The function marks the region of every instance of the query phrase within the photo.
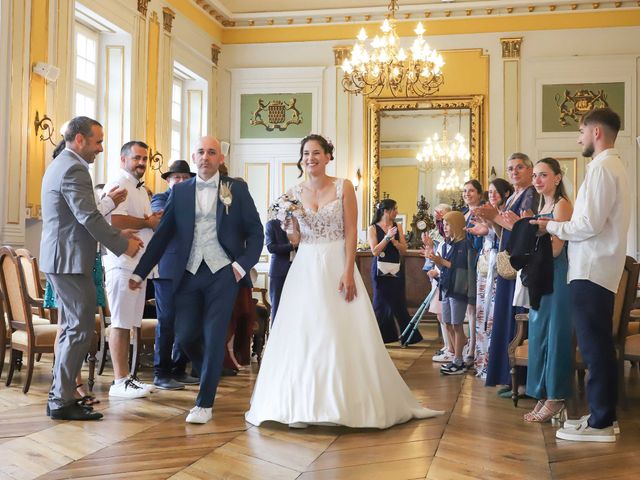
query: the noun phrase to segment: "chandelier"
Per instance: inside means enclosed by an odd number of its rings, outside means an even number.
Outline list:
[[[390,13],[381,26],[382,36],[376,36],[370,43],[372,50],[368,51],[365,42],[368,38],[364,28],[361,29],[349,58],[345,59],[342,65],[344,76],[342,82],[343,87],[348,93],[368,95],[378,94],[387,88],[394,96],[428,96],[438,91],[444,80],[442,69],[444,62],[441,55],[427,44],[423,37],[425,30],[420,21],[414,31],[417,36],[414,40],[409,54],[399,47],[399,38],[396,32],[395,12],[399,9],[398,0],[391,0],[388,9]]]
[[[459,111],[459,120],[458,131],[452,140],[449,139],[447,110],[444,110],[442,135],[435,133],[426,139],[422,147],[416,155],[419,170],[425,172],[440,170],[440,177],[436,189],[440,191],[461,189],[469,179],[469,166],[470,153],[464,137],[461,132],[461,124],[462,110]]]

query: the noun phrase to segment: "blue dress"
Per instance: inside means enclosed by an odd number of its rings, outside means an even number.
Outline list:
[[[385,262],[401,263],[400,271],[397,276],[378,276],[378,257],[374,256],[371,267],[371,276],[373,291],[373,308],[384,343],[397,342],[410,320],[406,302],[404,269],[398,249],[389,241],[380,256]],[[377,241],[381,242],[386,234],[382,228],[375,224]],[[420,342],[423,338],[417,329],[411,338],[410,344]],[[395,238],[399,241],[399,236],[397,232]]]
[[[543,296],[538,310],[529,309],[528,346],[528,364],[526,388],[527,395],[537,399],[552,399],[557,400],[569,398],[571,394],[572,374],[572,330],[569,287],[567,283],[568,260],[567,255],[567,244],[558,257],[554,258],[554,268],[553,293]],[[542,216],[553,218],[551,214]]]
[[[512,307],[516,280],[507,280],[498,275],[496,285],[496,293],[494,311],[494,317],[489,349],[489,357],[487,367],[486,386],[507,385],[511,384],[510,366],[508,356],[508,346],[515,334],[515,315],[528,311],[521,307]],[[520,216],[521,210],[537,210],[538,196],[533,186],[529,186],[514,202],[508,205],[508,209]],[[511,231],[503,229],[500,245],[500,251],[506,250]]]

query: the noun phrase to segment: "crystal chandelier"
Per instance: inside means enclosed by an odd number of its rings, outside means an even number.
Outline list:
[[[449,139],[447,110],[443,114],[443,128],[441,137],[437,132],[427,138],[416,156],[419,170],[425,172],[440,170],[440,177],[436,189],[442,191],[460,189],[469,178],[469,166],[470,153],[464,137],[460,131],[462,111],[459,111],[459,122],[458,131],[452,140]]]
[[[368,37],[364,28],[361,29],[349,58],[345,59],[342,65],[344,76],[342,82],[343,87],[348,93],[368,95],[378,94],[387,88],[394,96],[426,96],[437,92],[444,80],[442,69],[444,62],[441,55],[427,44],[423,37],[425,30],[420,21],[414,31],[417,36],[414,40],[409,54],[399,47],[399,38],[396,32],[395,12],[399,9],[398,0],[391,0],[388,8],[390,13],[381,26],[382,36],[376,36],[371,42],[372,51],[367,50],[365,43]]]

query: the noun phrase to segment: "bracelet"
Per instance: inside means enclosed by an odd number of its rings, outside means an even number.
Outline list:
[[[393,237],[387,236],[383,237],[386,238],[384,239],[388,241],[386,242],[390,242],[392,238]]]

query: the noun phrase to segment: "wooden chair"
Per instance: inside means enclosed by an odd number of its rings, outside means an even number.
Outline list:
[[[24,273],[28,295],[32,298],[43,302],[44,296],[44,291],[37,260],[27,249],[22,248],[15,249],[15,253],[18,258]],[[42,318],[47,318],[52,323],[57,323],[57,316],[50,313],[51,311],[42,307],[33,307],[35,314]]]
[[[0,285],[0,377],[2,374],[7,346],[11,340],[11,330],[6,312],[5,301],[5,296],[1,284]]]
[[[158,323],[158,319],[142,319],[141,327],[135,327],[131,329],[130,340],[131,349],[129,357],[129,361],[130,373],[135,376],[140,366],[140,358],[143,352],[148,351],[152,352],[155,346],[155,332]],[[97,359],[98,375],[102,375],[106,364],[107,354],[109,347],[109,340],[111,328],[109,319],[111,315],[108,305],[104,307],[99,307],[96,317],[101,329],[99,336],[98,361]],[[147,302],[155,302],[153,299]]]
[[[528,313],[523,314],[516,314],[515,320],[516,322],[516,333],[508,348],[508,353],[509,363],[511,368],[510,372],[512,377],[512,401],[517,408],[518,400],[519,372],[518,368],[527,367],[528,363]]]
[[[627,256],[617,292],[615,296],[612,329],[614,343],[616,351],[619,380],[619,392],[621,401],[626,403],[626,399],[623,379],[624,369],[624,352],[627,327],[630,311],[636,296],[636,286],[640,270],[640,265],[631,257]],[[518,314],[516,318],[516,334],[509,346],[509,359],[512,377],[512,399],[516,407],[518,402],[517,390],[518,384],[518,368],[526,367],[528,363],[528,351],[527,332],[528,314]],[[579,350],[576,347],[575,360],[575,367],[578,373],[579,384],[583,386],[584,373],[586,368]]]
[[[634,258],[627,256],[623,272],[615,298],[614,305],[613,322],[613,336],[617,362],[619,399],[623,406],[626,406],[626,390],[624,380],[624,353],[628,327],[630,312],[636,299],[637,285],[640,269],[640,264],[636,263]],[[580,385],[584,386],[584,375],[586,368],[579,349],[576,350],[575,367],[578,372]]]
[[[28,357],[28,367],[27,374],[22,392],[27,393],[31,382],[36,355],[43,353],[54,353],[54,346],[57,329],[57,325],[45,324],[39,324],[34,321],[33,307],[42,307],[42,303],[34,299],[29,295],[23,271],[14,250],[10,247],[1,247],[0,252],[0,287],[4,293],[9,323],[12,330],[10,346],[10,367],[6,383],[7,387],[11,384],[18,357],[19,352],[23,352]]]
[[[260,367],[262,358],[263,350],[269,335],[271,316],[271,305],[268,299],[268,292],[266,288],[253,287],[251,292],[260,294],[260,299],[255,307],[266,309],[267,315],[267,319],[266,317],[263,326],[261,320],[261,315],[257,315],[260,323],[255,330],[253,339],[254,345],[253,351],[256,355],[258,364]]]
[[[155,335],[158,323],[157,318],[143,318],[142,321],[141,326],[132,328],[131,333],[131,341],[132,351],[130,357],[130,371],[131,375],[136,376],[141,362],[141,355],[146,352],[153,352],[155,347]],[[147,300],[147,304],[155,306],[155,299]]]

